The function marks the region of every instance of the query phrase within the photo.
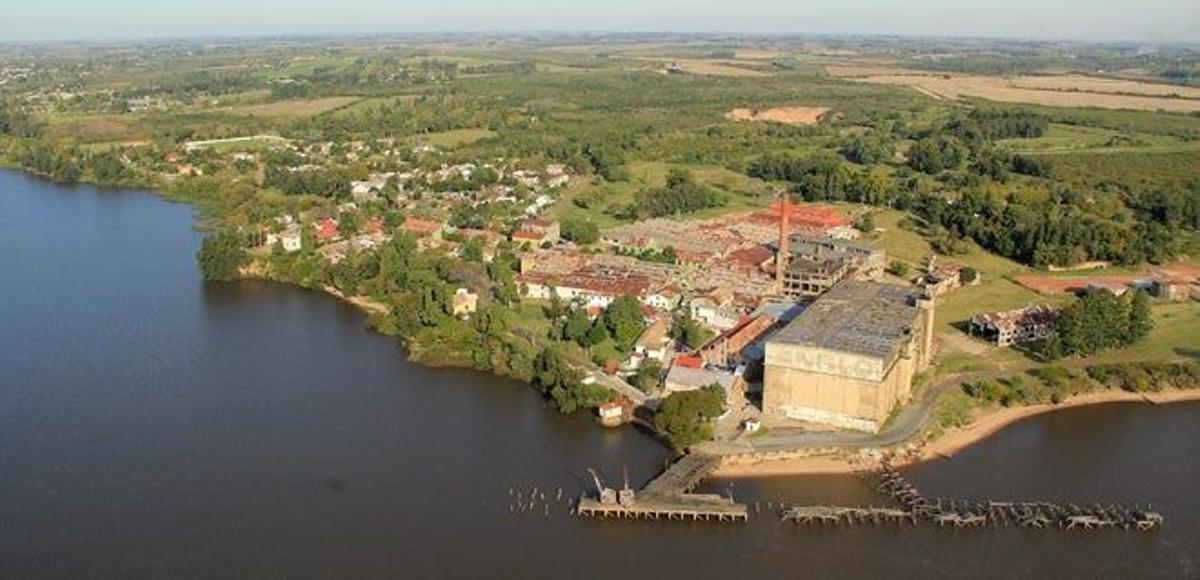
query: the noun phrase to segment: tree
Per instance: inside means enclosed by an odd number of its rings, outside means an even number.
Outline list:
[[[706,208],[719,206],[721,202],[720,198],[708,188],[694,182],[690,173],[677,169],[672,169],[666,177],[666,187],[640,191],[635,196],[636,207],[640,217],[659,217],[677,214],[694,212]]]
[[[709,331],[699,324],[695,319],[691,317],[690,313],[685,311],[684,313],[674,319],[671,331],[671,337],[680,342],[688,348],[695,349],[700,347],[712,339],[713,333]]]
[[[877,137],[863,136],[853,136],[839,147],[839,153],[849,161],[860,164],[875,164],[882,163],[890,159],[895,152],[891,142]]]
[[[580,408],[597,406],[611,398],[612,393],[606,389],[597,385],[585,385],[579,379],[578,372],[568,365],[557,347],[551,346],[539,354],[534,361],[532,383],[553,400],[561,413],[571,413]]]
[[[237,235],[228,231],[223,231],[217,234],[205,237],[197,254],[197,261],[204,279],[211,281],[227,281],[236,278],[239,270],[246,258],[246,254]]]
[[[600,230],[598,225],[589,220],[578,218],[570,218],[562,222],[561,229],[562,237],[578,244],[592,244],[600,241]]]
[[[651,393],[657,389],[662,379],[662,366],[658,361],[651,359],[646,359],[638,369],[632,381],[633,386],[645,393]]]
[[[592,326],[592,324],[583,308],[576,308],[571,310],[563,327],[563,339],[575,342],[585,347],[586,338]]]
[[[967,157],[967,151],[956,138],[949,135],[941,134],[920,139],[913,145],[908,154],[909,164],[912,168],[925,173],[934,174],[947,170],[958,168]]]
[[[1151,312],[1149,295],[1144,291],[1138,290],[1133,293],[1130,305],[1128,328],[1126,340],[1127,344],[1134,344],[1146,338],[1153,328],[1154,324]]]
[[[964,284],[973,284],[978,278],[978,271],[971,267],[965,267],[960,270],[959,277],[960,282]]]
[[[1085,356],[1110,349],[1130,345],[1145,338],[1152,327],[1147,296],[1138,297],[1136,293],[1129,301],[1104,290],[1089,293],[1062,310],[1056,324],[1056,336],[1043,351],[1048,358],[1064,356]]]
[[[874,219],[874,212],[870,212],[864,214],[858,219],[854,225],[855,228],[864,233],[871,233],[875,231],[876,227]]]
[[[682,449],[711,438],[712,434],[711,421],[722,414],[725,400],[725,390],[719,385],[714,384],[695,391],[687,391],[673,394],[665,399],[655,417],[655,426],[666,435],[673,445]]]
[[[587,332],[584,338],[580,343],[583,347],[592,347],[601,344],[609,338],[609,334],[603,316],[596,319]]]
[[[512,268],[507,261],[498,256],[487,267],[488,273],[493,283],[492,293],[495,298],[500,304],[508,306],[520,300],[519,289],[516,282],[516,275]]]
[[[645,325],[640,303],[637,298],[631,295],[624,295],[615,299],[605,312],[604,318],[607,329],[622,350],[628,350],[634,343],[640,334],[644,331]]]

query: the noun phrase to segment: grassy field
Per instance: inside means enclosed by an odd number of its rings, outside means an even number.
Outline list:
[[[307,117],[321,114],[346,107],[360,100],[359,97],[342,96],[303,100],[282,101],[237,107],[229,111],[234,114],[267,117]]]
[[[1159,304],[1153,307],[1155,327],[1148,338],[1134,346],[1109,352],[1095,357],[1096,362],[1122,362],[1140,360],[1154,360],[1186,358],[1195,359],[1200,358],[1200,303],[1192,301],[1187,303]]]
[[[432,145],[443,148],[453,148],[483,140],[495,136],[494,132],[487,129],[475,128],[477,129],[460,129],[424,134],[413,137],[414,142]]]
[[[1200,150],[1200,143],[1182,141],[1174,137],[1145,133],[1134,133],[1098,127],[1079,126],[1056,123],[1051,125],[1045,135],[1039,138],[1002,140],[1001,143],[1015,152],[1024,153],[1066,153],[1082,151],[1097,152],[1110,152],[1147,151],[1163,152],[1193,150]]]
[[[573,184],[560,202],[553,207],[550,214],[558,219],[579,218],[595,222],[603,228],[618,225],[623,222],[606,213],[607,209],[634,203],[636,192],[663,186],[668,172],[672,169],[682,169],[690,172],[696,182],[719,190],[725,202],[722,206],[688,214],[687,219],[700,219],[719,216],[728,213],[765,207],[769,202],[769,186],[764,182],[722,167],[707,165],[691,165],[641,161],[628,164],[630,177],[627,181],[594,184],[588,183]],[[581,207],[573,202],[577,197],[589,200],[588,207]]]

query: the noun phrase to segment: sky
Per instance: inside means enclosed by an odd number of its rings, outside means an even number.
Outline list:
[[[358,34],[363,33],[533,31],[640,31],[829,34],[875,34],[1200,43],[1200,0],[477,0],[411,1],[407,0],[5,0],[0,21],[0,41],[85,40],[298,34]]]

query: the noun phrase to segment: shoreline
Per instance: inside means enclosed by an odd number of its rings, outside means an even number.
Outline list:
[[[1032,417],[1061,410],[1101,404],[1122,403],[1147,403],[1155,405],[1200,401],[1200,388],[1181,390],[1177,389],[1146,393],[1135,393],[1117,390],[1088,393],[1073,397],[1060,404],[1044,404],[998,409],[984,414],[967,426],[946,431],[943,435],[918,447],[911,456],[894,462],[898,466],[911,466],[937,459],[950,459],[956,454],[995,435],[1009,426]],[[754,463],[724,463],[712,473],[710,477],[735,479],[808,475],[844,475],[856,473],[856,468],[848,456],[815,455],[804,457],[762,461]]]

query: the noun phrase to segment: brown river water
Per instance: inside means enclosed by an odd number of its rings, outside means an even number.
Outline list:
[[[1019,423],[954,458],[913,468],[910,475],[928,496],[1150,504],[1166,516],[1165,528],[1153,534],[875,527],[805,528],[782,524],[766,509],[744,525],[664,522],[600,522],[571,518],[556,493],[575,498],[585,489],[588,466],[639,485],[656,475],[670,455],[657,442],[633,429],[603,431],[588,414],[563,417],[522,384],[472,372],[428,369],[406,361],[396,342],[365,330],[361,313],[326,296],[270,283],[203,284],[191,258],[199,244],[191,208],[141,193],[58,186],[16,173],[0,172],[0,578],[757,578],[1198,577],[1200,569],[1200,404],[1095,406],[1045,415]],[[750,502],[881,504],[885,501],[852,476],[707,481],[703,487]],[[536,485],[553,507],[514,512],[509,488],[526,495]]]

